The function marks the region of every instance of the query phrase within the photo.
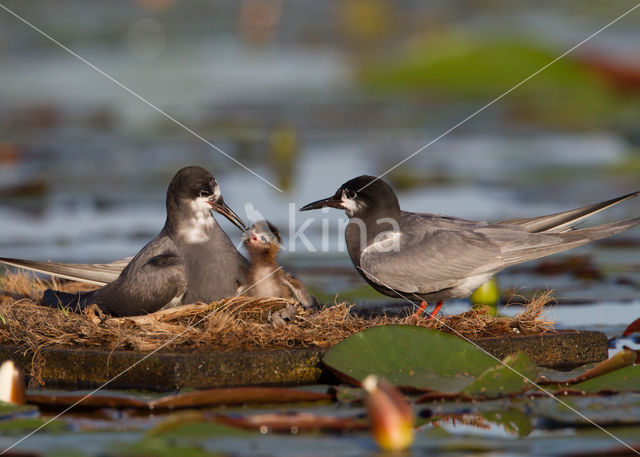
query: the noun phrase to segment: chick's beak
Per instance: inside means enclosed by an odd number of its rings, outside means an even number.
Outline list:
[[[216,200],[210,199],[208,202],[212,209],[225,217],[235,225],[243,232],[247,230],[248,228],[239,216],[228,206],[226,204],[222,198]]]
[[[334,195],[330,197],[313,202],[306,205],[301,208],[300,207],[300,211],[305,211],[323,208],[324,207],[329,207],[341,209],[343,208],[341,199],[340,199]]]

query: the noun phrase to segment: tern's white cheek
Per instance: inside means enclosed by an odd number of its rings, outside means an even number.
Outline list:
[[[188,203],[191,209],[191,215],[179,230],[179,234],[187,243],[192,244],[202,243],[208,241],[209,237],[208,230],[214,226],[215,221],[211,213],[211,206],[209,205],[207,197],[200,197]]]
[[[345,210],[345,211],[348,216],[352,216],[361,206],[355,199],[351,199],[347,197],[343,193],[341,200],[342,206]]]
[[[209,197],[199,197],[194,200],[190,201],[189,204],[191,208],[191,212],[195,214],[199,214],[204,213],[208,214],[212,208],[209,202]]]

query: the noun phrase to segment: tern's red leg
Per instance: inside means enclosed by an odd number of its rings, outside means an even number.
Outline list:
[[[443,305],[443,301],[438,301],[435,307],[430,314],[428,318],[429,319],[434,319],[437,315],[439,311],[442,307]]]
[[[422,300],[418,309],[414,314],[414,317],[416,317],[422,313],[426,308],[429,305],[423,300]]]

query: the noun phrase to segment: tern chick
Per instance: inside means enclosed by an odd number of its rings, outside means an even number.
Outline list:
[[[281,237],[277,228],[267,221],[259,221],[252,225],[243,235],[243,242],[249,254],[250,264],[245,284],[239,288],[239,293],[244,296],[257,297],[270,297],[293,298],[306,308],[313,306],[313,300],[302,283],[293,277],[278,265],[276,258],[281,246]]]

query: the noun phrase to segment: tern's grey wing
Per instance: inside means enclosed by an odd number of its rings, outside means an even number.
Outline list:
[[[564,232],[520,233],[503,226],[496,225],[477,229],[477,232],[481,233],[494,243],[500,246],[501,253],[505,267],[511,265],[524,262],[578,247],[593,241],[608,237],[633,227],[640,223],[640,217],[626,220],[609,223],[577,230],[571,230]]]
[[[104,285],[116,279],[132,258],[120,260],[105,264],[78,264],[68,263],[42,262],[11,258],[0,258],[0,263],[41,273],[49,274],[53,276],[64,278],[97,285]]]
[[[567,211],[536,217],[530,218],[512,219],[500,222],[499,224],[504,224],[521,226],[530,232],[562,232],[570,230],[572,227],[585,218],[611,207],[636,196],[640,194],[640,192],[634,192],[623,196],[606,201]]]
[[[562,232],[529,233],[525,228],[511,225],[480,225],[470,230],[442,230],[426,231],[421,234],[403,234],[369,245],[361,254],[360,265],[365,275],[374,282],[401,292],[425,294],[456,286],[473,276],[493,274],[508,266],[528,261],[583,245],[595,240],[610,236],[638,225],[640,217],[587,228]]]
[[[502,264],[499,247],[489,240],[485,235],[471,231],[449,230],[436,230],[417,234],[389,235],[386,240],[371,244],[361,252],[360,266],[364,274],[373,282],[401,292],[427,294],[452,287],[466,277],[501,268]]]
[[[146,245],[131,261],[116,280],[93,292],[91,298],[92,302],[97,304],[103,311],[122,316],[150,313],[166,307],[179,305],[187,289],[187,281],[184,262],[172,240],[166,236],[159,236]]]

